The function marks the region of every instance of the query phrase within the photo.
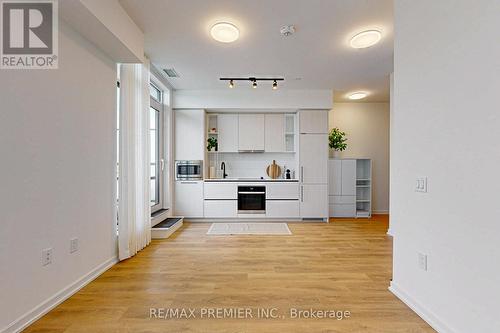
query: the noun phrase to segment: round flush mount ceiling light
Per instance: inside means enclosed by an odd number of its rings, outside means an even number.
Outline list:
[[[361,48],[365,48],[370,47],[376,44],[380,41],[382,36],[380,31],[376,30],[367,30],[359,33],[355,35],[351,38],[350,43],[351,47],[358,49]]]
[[[224,22],[220,22],[213,25],[210,31],[211,36],[217,41],[224,43],[230,43],[236,41],[239,37],[239,32],[238,28],[234,25],[230,23]]]
[[[352,100],[357,100],[365,98],[368,94],[369,93],[363,92],[355,92],[348,95],[348,98]]]

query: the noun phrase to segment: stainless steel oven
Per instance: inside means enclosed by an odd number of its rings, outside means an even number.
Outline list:
[[[175,163],[175,174],[176,180],[201,180],[203,177],[203,161],[199,160],[177,160]]]
[[[266,203],[265,186],[238,186],[238,214],[265,214],[266,207]]]

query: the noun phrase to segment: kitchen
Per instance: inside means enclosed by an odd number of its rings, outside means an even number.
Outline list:
[[[174,108],[175,155],[174,214],[193,221],[258,221],[264,219],[268,221],[328,221],[328,109],[302,109],[294,110],[272,109],[257,110],[253,109],[227,110]]]

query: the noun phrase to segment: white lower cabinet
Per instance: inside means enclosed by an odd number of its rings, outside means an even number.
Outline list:
[[[356,216],[356,204],[330,204],[329,207],[329,216],[336,217],[352,217]]]
[[[205,218],[224,218],[237,217],[237,200],[204,200],[204,214]]]
[[[266,183],[266,199],[299,199],[299,183]]]
[[[321,185],[309,184],[303,184],[300,188],[300,216],[303,218],[328,218],[328,189],[326,184]]]
[[[232,199],[237,200],[237,184],[230,182],[205,182],[204,189],[204,199]]]
[[[175,182],[174,189],[175,193],[174,194],[175,198],[174,207],[175,216],[176,215],[182,216],[190,218],[200,218],[204,216],[203,207],[203,181],[179,181]]]
[[[226,218],[237,217],[237,184],[230,182],[205,182],[204,187],[204,198],[203,202],[204,208],[204,218]]]
[[[329,198],[329,203],[332,204],[355,204],[356,202],[356,196],[354,195],[330,195]]]
[[[273,218],[297,218],[300,216],[299,207],[299,200],[266,200],[266,217]]]

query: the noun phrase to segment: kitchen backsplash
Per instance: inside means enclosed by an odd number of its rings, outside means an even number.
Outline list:
[[[217,178],[221,178],[221,162],[225,162],[226,168],[226,172],[229,178],[261,178],[259,177],[269,178],[266,173],[266,167],[271,164],[275,160],[282,170],[282,174],[285,172],[284,167],[291,170],[291,177],[294,178],[296,167],[296,155],[289,153],[218,153],[209,155],[209,167],[215,167]]]

